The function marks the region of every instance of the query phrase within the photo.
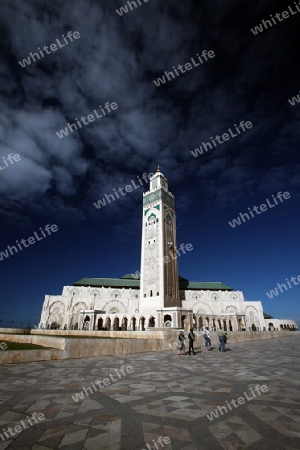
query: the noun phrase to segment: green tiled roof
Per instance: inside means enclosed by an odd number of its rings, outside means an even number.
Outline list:
[[[84,278],[72,284],[75,286],[82,286],[101,287],[132,288],[139,289],[140,287],[140,281],[139,279],[133,280],[135,279],[113,278]]]
[[[80,286],[103,287],[127,288],[140,289],[140,280],[135,278],[133,274],[128,274],[120,278],[84,278],[78,281],[73,283],[74,286]],[[192,282],[179,276],[179,284],[180,290],[225,290],[232,291],[232,288],[220,282]]]
[[[136,280],[138,279],[139,281],[140,277],[139,273],[134,273],[136,274],[126,274],[121,277],[121,279],[131,279]]]
[[[226,285],[221,282],[189,282],[187,288],[184,289],[195,290],[232,290],[234,289]]]

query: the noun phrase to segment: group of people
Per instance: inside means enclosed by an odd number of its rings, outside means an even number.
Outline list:
[[[219,351],[226,352],[227,333],[220,329],[217,332],[219,343]],[[186,354],[185,347],[185,336],[183,331],[181,331],[178,338],[177,349],[177,355]],[[195,355],[194,347],[195,335],[192,327],[188,334],[188,339],[189,345],[188,354],[191,355],[191,354]],[[207,351],[211,351],[211,336],[208,327],[202,331],[203,338],[205,339],[205,347]]]

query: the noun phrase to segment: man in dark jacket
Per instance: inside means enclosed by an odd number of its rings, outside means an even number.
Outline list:
[[[193,347],[194,342],[195,338],[194,331],[193,333],[193,328],[191,328],[189,334],[188,333],[189,347],[189,355],[191,355],[191,350],[193,353],[194,356],[196,354]]]

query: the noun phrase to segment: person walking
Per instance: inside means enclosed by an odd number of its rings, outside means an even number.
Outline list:
[[[185,346],[184,342],[185,338],[183,331],[181,331],[178,337],[178,345],[177,343],[178,350],[177,355],[180,356],[178,355],[183,354],[179,352],[183,352],[184,355],[185,353]]]
[[[227,337],[227,333],[225,333],[222,329],[218,329],[217,333],[219,340],[219,351],[224,352],[226,352],[226,345]]]
[[[195,339],[195,334],[194,336],[193,328],[191,328],[188,335],[189,345],[189,355],[191,355],[191,351],[192,352],[194,356],[196,354],[193,347]]]
[[[211,339],[210,332],[208,327],[207,326],[203,333],[203,336],[205,340],[205,347],[207,351],[211,351]]]

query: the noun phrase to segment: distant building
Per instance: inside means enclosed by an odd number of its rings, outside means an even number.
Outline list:
[[[84,278],[76,282],[71,286],[64,286],[62,295],[56,296],[46,295],[43,307],[39,327],[44,328],[106,330],[144,330],[148,328],[161,328],[165,327],[189,329],[192,325],[197,330],[207,327],[213,330],[220,328],[227,331],[297,329],[297,323],[290,320],[264,319],[262,304],[258,301],[245,301],[242,291],[235,291],[230,287],[220,282],[192,282],[178,276],[178,256],[193,249],[191,244],[181,244],[178,249],[176,238],[176,221],[174,197],[168,188],[167,180],[158,168],[156,172],[150,179],[150,190],[143,195],[142,243],[141,256],[141,273],[125,275],[121,278]]]

